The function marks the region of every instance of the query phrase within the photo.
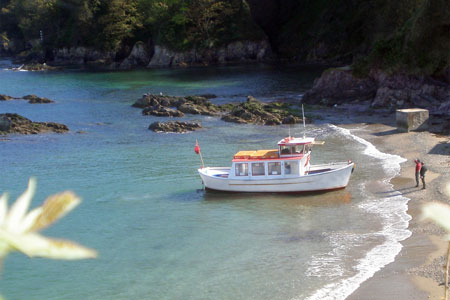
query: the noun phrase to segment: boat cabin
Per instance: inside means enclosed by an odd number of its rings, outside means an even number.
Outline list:
[[[234,156],[232,162],[232,166],[229,175],[230,178],[241,179],[275,179],[283,177],[295,177],[302,176],[308,173],[310,166],[310,148],[314,141],[314,138],[298,138],[288,137],[278,142],[278,149],[264,150],[238,151]]]

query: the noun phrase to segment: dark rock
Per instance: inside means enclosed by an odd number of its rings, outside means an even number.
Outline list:
[[[180,122],[176,121],[178,122],[156,122],[152,123],[149,127],[149,129],[155,132],[169,132],[182,133],[190,131],[194,131],[202,128],[202,127],[199,123],[193,122]]]
[[[417,76],[402,74],[389,75],[382,71],[373,69],[369,72],[369,76],[363,79],[353,76],[350,69],[334,69],[325,71],[320,78],[315,80],[313,88],[304,94],[302,102],[307,103],[331,106],[337,104],[339,105],[347,103],[361,103],[365,101],[370,101],[370,107],[375,108],[387,108],[392,110],[398,108],[409,108],[414,107],[425,108],[432,110],[439,110],[442,103],[450,100],[450,86],[448,83],[424,76]]]
[[[32,104],[43,103],[51,103],[55,102],[47,98],[43,97],[42,98],[37,96],[33,94],[32,95],[28,95],[23,97],[23,99],[29,100],[28,102]]]
[[[90,63],[95,62],[99,65],[103,65],[108,64],[113,61],[116,55],[115,51],[100,51],[96,49],[92,48],[80,47],[74,48],[65,48],[57,49],[53,51],[53,62],[57,64],[67,65],[68,64],[77,64],[81,65]]]
[[[181,113],[193,114],[210,115],[217,115],[220,109],[215,105],[210,102],[207,98],[200,96],[189,96],[183,97],[169,96],[146,94],[141,97],[143,98],[136,101],[132,106],[134,107],[143,108],[147,111],[154,111],[154,109],[147,109],[145,108],[158,106],[168,108],[176,107]],[[179,115],[172,115],[175,116]]]
[[[437,109],[440,107],[441,103],[446,101],[450,94],[450,85],[423,76],[416,76],[399,74],[388,76],[380,71],[373,70],[370,75],[377,81],[378,89],[375,97],[371,105],[373,107],[386,107],[401,108],[416,107],[432,109]]]
[[[66,125],[52,122],[34,122],[24,117],[17,114],[5,113],[7,114],[0,114],[0,122],[2,125],[0,128],[8,130],[0,130],[0,134],[16,133],[21,134],[36,134],[46,132],[64,133],[70,130]]]
[[[0,101],[4,101],[14,99],[13,97],[6,95],[0,94]]]
[[[179,110],[182,112],[189,114],[201,114],[201,110],[195,105],[189,103],[185,103],[180,106],[179,105]]]
[[[321,77],[315,80],[313,88],[305,93],[302,99],[303,103],[315,104],[331,106],[348,102],[357,100],[362,101],[374,98],[377,88],[376,82],[370,78],[364,79],[358,78],[353,76],[350,70],[344,69],[332,69],[324,72]]]
[[[247,124],[248,122],[239,117],[238,117],[231,115],[226,115],[221,118],[223,121],[242,124]]]
[[[247,97],[247,102],[250,103],[257,103],[262,105],[262,102],[260,101],[254,97],[250,95],[248,96]]]
[[[31,64],[26,64],[21,67],[20,69],[30,71],[43,71],[56,70],[60,68],[56,67],[50,66],[45,63],[41,64],[42,63],[29,63]]]
[[[273,118],[271,119],[266,120],[264,125],[268,125],[272,126],[275,125],[279,125],[283,123],[277,118]]]
[[[217,110],[215,106],[206,106],[195,104],[189,103],[191,102],[186,102],[177,108],[181,111],[188,114],[194,114],[209,115],[213,116],[218,114]]]
[[[136,66],[147,66],[150,60],[150,55],[148,50],[146,46],[143,42],[137,42],[133,47],[133,48],[129,56],[120,64],[120,68],[123,69],[128,69],[132,68]]]
[[[216,98],[218,97],[214,94],[202,94],[197,96],[202,97],[207,99],[211,99]]]
[[[152,115],[160,117],[183,117],[184,113],[178,110],[176,110],[158,105],[153,106],[144,108],[142,112],[143,115]]]
[[[447,101],[443,103],[439,106],[439,110],[440,112],[450,114],[450,100]]]
[[[262,61],[270,57],[272,52],[269,43],[265,40],[260,41],[236,41],[219,48],[197,49],[193,49],[183,52],[175,52],[163,46],[155,45],[154,49],[154,53],[147,67],[161,67],[197,65],[222,64],[231,62],[252,61]]]
[[[177,107],[179,102],[182,98],[183,104],[186,100],[182,97],[164,96],[160,95],[144,94],[141,98],[136,101],[132,106],[134,107],[143,108],[150,106],[161,105],[167,107],[172,107],[176,106]]]
[[[294,115],[290,115],[288,116],[283,118],[282,120],[282,124],[297,124],[302,123],[302,119],[298,117],[292,116]]]
[[[279,125],[283,123],[281,120],[283,120],[289,116],[291,117],[285,120],[288,122],[301,122],[301,119],[293,116],[289,110],[291,105],[289,104],[276,102],[270,103],[264,103],[260,101],[252,96],[248,96],[246,102],[235,105],[232,106],[228,114],[221,118],[226,122],[245,123],[268,125]]]
[[[3,115],[0,115],[0,132],[6,132],[10,130],[11,126],[11,121],[5,114],[1,114]]]

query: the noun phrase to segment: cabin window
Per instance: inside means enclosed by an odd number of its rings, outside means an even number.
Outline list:
[[[305,147],[304,152],[307,153],[310,151],[310,145],[305,145]]]
[[[303,147],[305,146],[301,145],[295,145],[297,146],[293,147],[293,153],[298,154],[303,154]]]
[[[285,161],[285,175],[298,175],[299,173],[299,162],[297,161]]]
[[[235,175],[238,176],[248,176],[248,163],[236,163],[235,166]]]
[[[281,163],[279,162],[269,162],[268,165],[268,174],[271,175],[281,175]]]
[[[280,153],[283,155],[287,154],[291,154],[291,147],[289,146],[280,146]]]
[[[252,176],[264,176],[265,174],[264,163],[252,163]]]

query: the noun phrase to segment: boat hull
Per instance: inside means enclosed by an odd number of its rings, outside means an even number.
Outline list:
[[[327,191],[345,188],[348,184],[352,172],[355,164],[346,162],[344,163],[337,163],[311,166],[310,172],[308,175],[293,177],[285,177],[276,179],[270,178],[257,179],[253,178],[240,179],[228,178],[226,175],[230,168],[203,168],[198,171],[206,188],[214,190],[232,192],[266,192],[285,193]]]

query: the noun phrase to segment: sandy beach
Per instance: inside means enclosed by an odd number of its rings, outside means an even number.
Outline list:
[[[403,247],[401,251],[396,257],[394,262],[387,265],[364,283],[351,295],[347,299],[353,300],[360,299],[443,299],[444,293],[444,276],[445,258],[448,243],[444,238],[445,232],[435,224],[421,220],[421,211],[423,204],[433,201],[449,203],[450,198],[446,191],[446,186],[450,181],[450,137],[427,132],[398,133],[395,126],[395,113],[378,114],[370,116],[346,112],[342,115],[346,116],[335,124],[350,129],[358,128],[354,133],[372,143],[382,152],[398,155],[408,160],[401,165],[401,174],[391,180],[395,190],[411,200],[408,203],[408,213],[412,218],[408,225],[412,235],[402,242]],[[415,164],[413,160],[418,158],[425,162],[428,169],[426,176],[426,189],[422,189],[422,185],[416,188],[414,173]],[[337,112],[332,112],[334,116]]]

